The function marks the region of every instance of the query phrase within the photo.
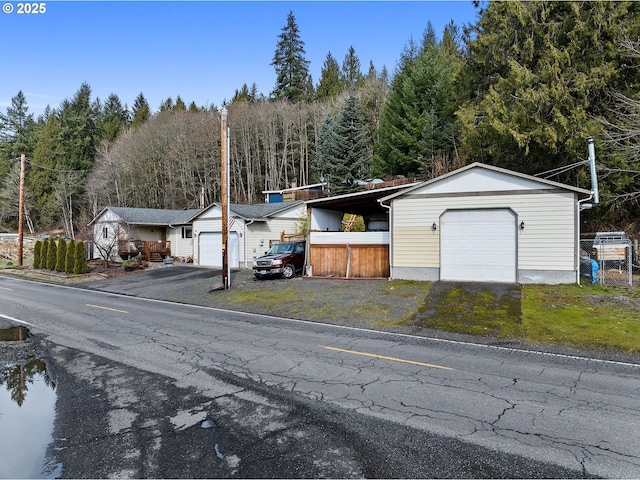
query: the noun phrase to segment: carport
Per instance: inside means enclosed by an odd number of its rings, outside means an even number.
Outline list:
[[[308,238],[307,261],[307,273],[313,276],[341,278],[388,278],[390,273],[389,256],[389,242],[390,238],[388,210],[378,200],[414,184],[405,184],[371,189],[366,191],[306,201],[310,223],[310,230]],[[366,232],[343,232],[343,220],[345,214],[362,216],[365,222]]]

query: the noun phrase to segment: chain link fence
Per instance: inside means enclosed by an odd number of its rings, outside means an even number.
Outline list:
[[[580,273],[581,283],[598,283],[611,286],[633,286],[633,255],[631,241],[627,239],[625,234],[620,232],[597,233],[594,238],[584,238],[580,240]]]

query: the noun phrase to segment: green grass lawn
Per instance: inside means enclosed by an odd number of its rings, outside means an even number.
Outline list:
[[[585,286],[569,285],[547,286],[536,285],[523,287],[522,304],[522,323],[517,331],[522,337],[539,342],[565,345],[576,348],[586,348],[604,350],[615,350],[640,353],[640,292],[630,288],[616,288],[599,286]]]
[[[640,293],[630,288],[615,288],[599,286],[555,285],[526,285],[513,288],[520,290],[520,300],[511,295],[497,297],[490,291],[470,292],[463,287],[452,289],[437,299],[437,303],[425,301],[432,309],[425,315],[425,305],[407,323],[421,327],[466,334],[492,336],[500,338],[523,340],[535,343],[558,345],[579,349],[612,350],[640,354]]]

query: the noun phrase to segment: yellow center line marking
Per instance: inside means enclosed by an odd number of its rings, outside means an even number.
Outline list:
[[[409,360],[393,357],[370,353],[344,349],[322,345],[322,348],[334,351],[370,357],[387,360],[416,365],[446,370],[455,370],[449,367],[438,365]]]
[[[90,307],[102,309],[116,312],[123,313],[129,313],[128,311],[111,308],[97,305],[89,304],[85,304]]]
[[[10,291],[14,290],[13,289],[4,287],[0,287],[0,289]]]

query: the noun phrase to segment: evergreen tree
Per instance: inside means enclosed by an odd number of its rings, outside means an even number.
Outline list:
[[[174,103],[172,98],[170,97],[161,103],[160,108],[160,112],[170,112],[172,111],[174,107]]]
[[[181,98],[179,94],[172,109],[173,112],[186,112],[187,108],[185,103]]]
[[[90,170],[93,166],[98,139],[97,118],[99,110],[99,102],[91,103],[91,88],[87,83],[83,83],[70,101],[63,101],[59,116],[63,139],[63,147],[65,154],[65,158],[61,166],[71,170]]]
[[[320,177],[325,178],[329,185],[327,189],[328,195],[332,195],[332,180],[330,172],[331,168],[331,163],[333,159],[338,153],[334,146],[336,143],[333,137],[336,128],[336,124],[335,120],[331,114],[327,113],[324,118],[318,137],[316,148],[316,155],[313,162],[314,171],[318,172]]]
[[[240,90],[236,89],[233,97],[231,101],[231,103],[236,102],[251,102],[253,101],[250,94],[249,89],[246,83],[243,85]]]
[[[305,57],[304,42],[301,40],[299,30],[292,11],[290,11],[287,18],[287,24],[282,29],[276,48],[272,63],[276,72],[276,85],[271,95],[276,99],[286,99],[293,102],[309,100],[309,72],[308,67],[310,62]]]
[[[422,48],[415,54],[412,48],[407,49],[393,82],[381,115],[379,137],[374,164],[374,169],[377,175],[414,175],[421,172],[428,172],[435,158],[451,159],[456,156],[457,132],[455,112],[457,107],[454,79],[461,64],[443,45],[437,42],[433,29],[429,23],[425,33]]]
[[[331,181],[331,194],[336,195],[353,192],[358,189],[357,181],[361,180],[370,174],[371,162],[371,153],[367,136],[367,128],[362,107],[356,95],[352,93],[345,101],[337,120],[334,125],[329,119],[325,123],[319,153],[320,160],[330,177]]]
[[[129,115],[126,107],[123,107],[118,96],[115,94],[111,94],[108,98],[102,110],[100,125],[100,134],[101,138],[110,142],[114,142],[119,136],[129,122]]]
[[[65,272],[66,252],[67,243],[64,238],[60,238],[58,242],[57,248],[56,259],[56,263],[55,270],[58,272]]]
[[[47,267],[49,243],[49,239],[45,238],[42,242],[41,247],[40,260],[38,268],[42,269],[46,269]]]
[[[37,126],[33,119],[33,115],[28,113],[29,108],[25,96],[21,90],[11,99],[11,103],[7,108],[5,113],[0,113],[0,179],[2,179],[8,172],[13,162],[23,154],[31,158],[37,139]]]
[[[32,268],[35,269],[39,269],[41,264],[41,260],[42,242],[41,240],[37,240],[34,245],[33,256],[34,254]]]
[[[326,57],[320,75],[320,80],[315,92],[315,98],[320,101],[336,97],[340,93],[344,90],[344,83],[341,77],[340,68],[336,59],[332,55],[330,51]]]
[[[75,242],[73,239],[69,239],[66,250],[65,261],[65,266],[64,271],[69,274],[74,272],[75,254]]]
[[[350,47],[343,61],[342,68],[342,76],[347,88],[354,88],[358,85],[362,78],[361,65],[358,57],[352,45]]]
[[[75,254],[74,269],[73,270],[75,274],[83,274],[88,272],[87,254],[84,242],[78,241],[75,246],[74,253]]]
[[[474,88],[469,99],[458,113],[462,125],[464,146],[470,156],[478,160],[531,174],[535,174],[572,163],[585,156],[586,138],[590,135],[597,137],[602,128],[595,118],[605,113],[611,98],[608,94],[609,89],[624,90],[634,85],[637,89],[640,73],[636,65],[632,68],[621,58],[619,46],[625,38],[638,38],[640,31],[640,5],[636,2],[539,2],[512,1],[489,3],[474,30],[476,34],[468,44],[468,56],[463,77]],[[555,179],[576,185],[576,169]]]
[[[56,242],[52,239],[50,239],[48,248],[47,253],[47,257],[46,268],[49,270],[55,270],[57,261],[57,247]]]
[[[54,187],[58,179],[58,168],[64,164],[65,152],[62,146],[64,140],[61,125],[55,114],[51,114],[40,135],[33,157],[33,167],[29,169],[26,179],[26,186],[35,199],[35,221],[42,227],[48,227],[54,224],[59,217],[59,210],[56,206],[54,196]]]
[[[134,102],[133,111],[132,109],[133,117],[131,124],[131,128],[137,128],[145,122],[151,117],[151,111],[148,103],[142,92],[136,97]]]

